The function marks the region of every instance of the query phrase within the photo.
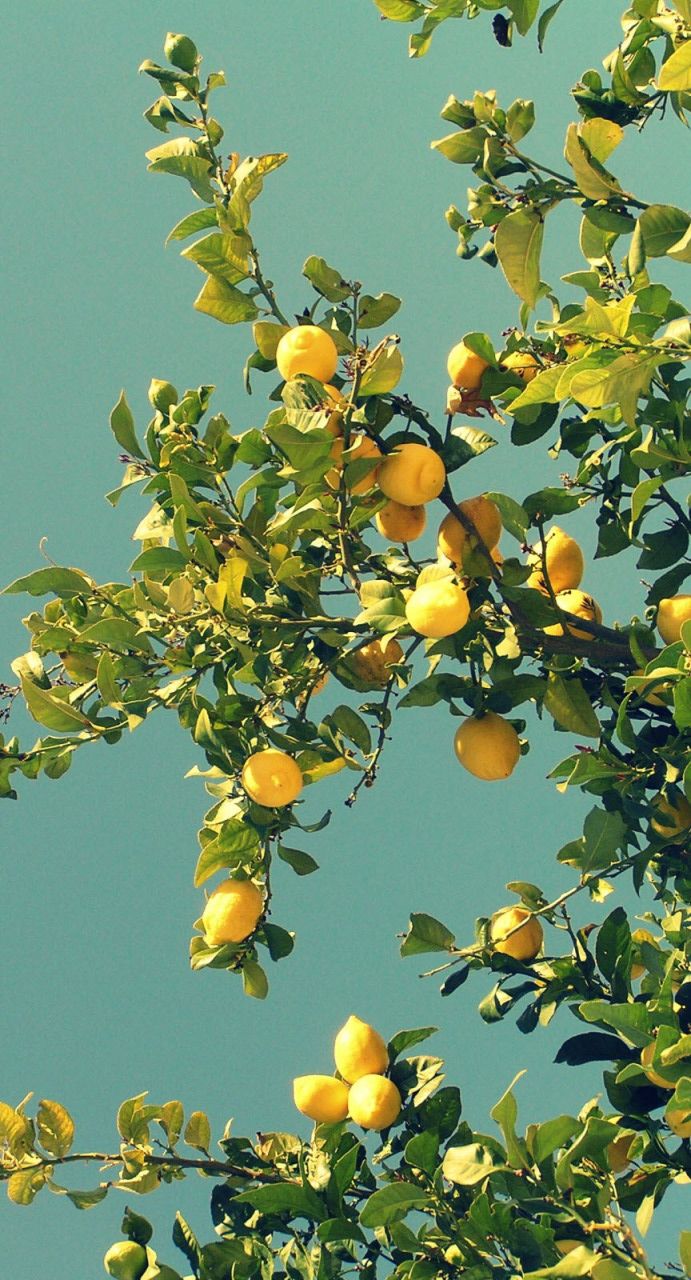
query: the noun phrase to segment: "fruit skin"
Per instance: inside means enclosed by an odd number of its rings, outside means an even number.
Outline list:
[[[558,606],[566,612],[598,624],[602,623],[602,611],[593,597],[580,590],[571,589],[559,592],[556,597]],[[573,626],[563,627],[561,623],[556,624],[543,628],[545,634],[559,636],[569,633],[576,638],[593,641],[594,637],[591,633]]]
[[[375,442],[365,435],[351,436],[346,464],[366,458],[378,458],[382,456],[381,452]],[[334,459],[336,465],[327,472],[325,477],[327,484],[332,488],[337,490],[340,486],[340,478],[343,465],[344,441],[340,438],[336,438],[330,452],[330,456]],[[377,482],[379,468],[375,467],[353,484],[346,481],[347,487],[352,494],[361,495],[369,491]]]
[[[431,501],[440,494],[446,479],[446,471],[443,461],[435,451],[424,444],[412,442],[398,445],[385,459],[378,471],[377,483],[386,497],[407,506],[416,506]]]
[[[338,1073],[352,1085],[362,1077],[369,1077],[383,1073],[388,1067],[388,1049],[381,1035],[370,1025],[362,1021],[356,1015],[351,1015],[336,1036],[334,1046],[334,1057]]]
[[[296,1108],[304,1115],[318,1123],[337,1123],[345,1119],[348,1113],[348,1087],[343,1081],[324,1075],[307,1075],[296,1078],[293,1083],[293,1095]]]
[[[578,587],[583,576],[584,568],[584,557],[578,542],[556,525],[548,533],[545,540],[545,558],[548,577],[555,594]],[[534,575],[542,579],[542,559],[534,570]],[[541,586],[528,580],[530,586],[538,585],[538,589],[544,589],[544,581]]]
[[[326,331],[314,325],[299,325],[292,328],[280,338],[276,352],[276,362],[280,374],[287,382],[301,373],[310,376],[328,384],[336,371],[338,364],[338,353],[334,341]]]
[[[673,1108],[665,1113],[665,1119],[668,1126],[675,1135],[680,1138],[691,1138],[691,1110],[682,1108]]]
[[[118,1242],[110,1247],[104,1257],[104,1270],[116,1280],[139,1280],[148,1266],[148,1260],[145,1248],[135,1242],[127,1240]]]
[[[658,1073],[651,1065],[654,1056],[655,1046],[653,1041],[641,1050],[640,1062],[649,1081],[659,1087],[672,1091],[675,1089],[675,1084],[667,1080]]]
[[[648,674],[641,668],[637,668],[633,675],[640,677],[645,677],[645,684],[640,684],[635,691],[637,696],[644,702],[650,705],[663,707],[667,705],[664,699],[659,694],[668,691],[671,687],[669,683],[657,683],[659,678],[654,670]],[[655,686],[659,692],[652,691],[646,694],[647,683],[656,682]]]
[[[502,523],[499,511],[495,504],[483,495],[464,500],[458,504],[459,509],[474,525],[480,538],[490,552],[495,548],[499,541],[502,530]],[[462,523],[450,513],[442,520],[438,533],[438,552],[450,560],[455,567],[461,567],[466,556],[477,548],[476,540],[466,530]]]
[[[691,826],[691,805],[683,794],[672,800],[660,793],[653,800],[653,806],[657,813],[651,820],[650,825],[657,835],[668,839],[670,843],[676,843],[676,837],[684,834]]]
[[[242,786],[248,795],[255,803],[271,808],[283,807],[292,803],[299,795],[303,786],[302,774],[295,760],[289,755],[275,748],[267,748],[253,754],[245,761],[241,776]]]
[[[388,640],[376,639],[356,650],[349,657],[349,665],[356,675],[363,681],[376,687],[381,688],[385,687],[391,675],[390,666],[401,661],[404,656],[403,651],[399,643],[393,639]]]
[[[466,390],[476,390],[480,388],[484,372],[489,367],[489,363],[473,352],[462,341],[453,347],[448,357],[447,366],[449,376],[454,386]]]
[[[379,533],[390,541],[405,543],[413,541],[420,537],[425,529],[427,521],[424,505],[406,505],[390,500],[375,516],[375,524]]]
[[[540,921],[524,908],[516,906],[505,908],[494,914],[491,922],[490,935],[496,951],[523,962],[532,961],[538,955],[543,943],[543,931]],[[522,926],[507,938],[507,934],[518,925]]]
[[[501,363],[503,367],[514,373],[525,383],[531,382],[540,371],[540,365],[531,353],[520,351],[511,352]]]
[[[442,638],[460,631],[467,622],[470,612],[470,608],[466,591],[449,577],[426,582],[415,588],[406,603],[406,617],[413,630],[428,638]]]
[[[173,65],[187,73],[193,73],[199,56],[197,48],[191,38],[183,34],[170,32],[166,36],[164,44],[164,53],[169,62]]]
[[[476,777],[485,781],[495,781],[509,778],[520,758],[520,743],[516,731],[511,724],[496,713],[490,711],[483,715],[469,717],[459,726],[454,737],[454,749],[460,764]]]
[[[167,413],[171,406],[179,402],[179,397],[177,389],[169,382],[157,379],[152,379],[148,391],[148,396],[151,406],[163,413]]]
[[[661,599],[659,603],[656,622],[657,628],[665,644],[671,644],[681,639],[681,628],[684,622],[691,619],[691,594],[681,594],[674,597]]]
[[[251,881],[228,878],[220,883],[212,892],[206,904],[202,917],[205,939],[210,946],[243,941],[253,933],[264,910],[264,898],[260,889]]]
[[[349,1093],[349,1112],[353,1121],[365,1129],[378,1131],[387,1128],[396,1121],[402,1106],[402,1098],[396,1086],[389,1079],[377,1074],[368,1074],[360,1077],[351,1087]]]
[[[639,944],[645,942],[656,945],[656,940],[649,930],[642,928],[632,931],[631,937],[633,943]],[[646,972],[646,965],[635,962],[631,964],[630,977],[632,981],[638,980]]]

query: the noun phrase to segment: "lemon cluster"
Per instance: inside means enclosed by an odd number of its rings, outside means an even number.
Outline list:
[[[401,1110],[402,1098],[395,1084],[385,1075],[390,1061],[387,1046],[380,1034],[370,1025],[352,1014],[337,1035],[333,1046],[337,1076],[309,1075],[298,1077],[293,1082],[293,1094],[296,1107],[304,1115],[318,1123],[339,1123],[349,1118],[364,1129],[378,1131],[387,1128],[395,1122]]]

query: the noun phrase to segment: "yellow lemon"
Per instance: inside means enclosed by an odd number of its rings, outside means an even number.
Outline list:
[[[656,940],[649,930],[643,928],[639,928],[632,931],[631,937],[633,944],[638,944],[646,942],[656,946],[657,944]],[[630,975],[632,981],[638,980],[646,972],[646,966],[642,963],[635,962],[631,964]]]
[[[641,698],[645,702],[651,705],[664,707],[666,704],[664,698],[660,696],[660,693],[670,690],[671,685],[667,682],[663,683],[659,680],[659,675],[654,670],[647,674],[642,668],[638,668],[634,673],[637,677],[645,677],[645,682],[638,685],[634,691],[637,697]],[[657,691],[646,692],[646,688],[652,682]],[[670,669],[664,668],[665,672]]]
[[[497,546],[502,532],[502,523],[499,511],[495,504],[483,494],[458,503],[459,511],[468,518],[475,528],[479,537],[490,552]],[[450,513],[441,522],[438,534],[438,552],[449,559],[454,566],[461,567],[465,556],[477,548],[477,540],[467,532],[460,520]]]
[[[304,1115],[318,1123],[338,1123],[346,1118],[348,1111],[348,1087],[343,1081],[324,1075],[307,1075],[296,1078],[293,1083],[293,1095],[296,1108]]]
[[[479,389],[485,370],[489,367],[488,362],[473,352],[462,342],[462,341],[453,347],[448,357],[447,366],[449,377],[455,387],[470,391]]]
[[[108,1274],[118,1280],[139,1280],[149,1265],[145,1248],[137,1243],[128,1240],[117,1242],[107,1251],[104,1257],[104,1268]]]
[[[653,1041],[649,1045],[645,1046],[640,1055],[640,1061],[646,1075],[650,1082],[662,1088],[672,1091],[675,1089],[675,1083],[671,1082],[666,1079],[651,1065],[653,1061],[655,1050],[655,1045]]]
[[[406,617],[413,630],[428,638],[442,638],[460,631],[468,620],[470,608],[466,590],[449,578],[444,578],[427,582],[415,588],[406,603]]]
[[[399,663],[403,658],[403,651],[399,643],[393,639],[377,639],[370,642],[348,655],[348,664],[358,677],[365,682],[383,688],[387,683],[391,675],[390,665]]]
[[[385,1042],[379,1033],[371,1026],[352,1014],[337,1034],[334,1045],[334,1057],[337,1070],[344,1079],[352,1084],[362,1077],[382,1074],[388,1067],[388,1050]]]
[[[241,777],[242,785],[248,796],[256,803],[269,808],[283,807],[292,803],[299,795],[303,786],[303,777],[298,765],[291,756],[275,748],[266,748],[250,756],[244,764]]]
[[[515,351],[506,356],[502,362],[502,366],[514,373],[525,383],[531,382],[537,375],[540,370],[540,366],[537,360],[531,353],[520,351]]]
[[[494,712],[490,711],[481,716],[471,716],[460,725],[454,737],[454,749],[459,763],[477,778],[487,781],[501,780],[510,777],[520,757],[520,743],[516,731],[510,723]]]
[[[400,1112],[402,1104],[401,1094],[391,1080],[377,1074],[362,1075],[350,1088],[348,1100],[349,1112],[353,1121],[365,1129],[379,1131],[388,1127],[395,1122]]]
[[[446,473],[443,461],[433,449],[421,443],[412,442],[398,445],[385,459],[378,471],[378,484],[385,496],[399,503],[409,506],[416,506],[431,501],[439,495],[445,483]]]
[[[578,587],[584,573],[584,557],[578,542],[555,525],[548,533],[545,540],[545,558],[548,576],[553,590],[555,594]],[[539,578],[539,582],[528,581],[528,585],[544,590],[542,558],[541,557],[534,570],[535,576]],[[538,547],[536,562],[541,549]]]
[[[602,611],[594,598],[581,590],[571,589],[559,592],[556,596],[558,606],[564,611],[586,620],[600,624],[602,620]],[[542,628],[547,635],[564,636],[567,632],[577,638],[590,640],[594,638],[592,633],[573,626],[563,627],[561,623]]]
[[[651,826],[657,835],[667,839],[672,843],[676,842],[676,837],[685,833],[691,826],[691,805],[682,793],[672,801],[660,792],[652,801],[656,816],[651,818]]]
[[[220,883],[210,895],[202,915],[202,923],[206,943],[211,946],[241,942],[253,933],[264,910],[264,898],[260,889],[252,881],[229,878]]]
[[[530,962],[538,955],[543,943],[543,930],[540,921],[525,908],[516,906],[505,908],[494,914],[491,921],[490,934],[494,946],[494,950],[523,962]]]
[[[691,1108],[670,1108],[665,1114],[665,1119],[668,1126],[675,1135],[680,1138],[691,1138]]]
[[[279,341],[276,352],[276,361],[280,375],[287,381],[301,374],[309,375],[327,384],[336,372],[338,361],[338,353],[334,341],[326,331],[314,325],[298,325],[287,331]]]
[[[379,533],[390,541],[395,542],[407,543],[413,541],[421,536],[426,526],[426,513],[423,505],[415,505],[409,506],[390,500],[375,516],[375,524]]]
[[[681,594],[674,597],[661,599],[659,603],[656,622],[657,628],[665,644],[671,644],[681,639],[681,626],[691,618],[691,594]]]
[[[344,441],[340,438],[336,438],[330,451],[330,455],[337,465],[326,473],[326,482],[332,489],[338,489],[340,485],[340,474],[344,466],[351,462],[369,458],[381,458],[381,452],[375,442],[365,435],[354,435],[350,440],[347,456],[344,462]],[[349,483],[346,478],[347,487],[352,494],[359,495],[366,493],[377,483],[377,476],[379,468],[374,467],[354,483]]]

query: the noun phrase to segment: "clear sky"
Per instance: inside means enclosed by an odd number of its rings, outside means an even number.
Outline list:
[[[619,3],[583,0],[563,6],[541,59],[532,40],[502,51],[486,22],[445,24],[425,61],[408,63],[407,28],[379,22],[371,0],[158,0],[79,4],[36,1],[7,10],[3,27],[5,111],[9,148],[3,182],[6,311],[0,579],[3,584],[40,564],[39,540],[46,535],[53,559],[120,581],[134,553],[129,536],[146,509],[135,498],[112,512],[101,495],[118,483],[119,463],[106,418],[123,385],[141,423],[150,377],[170,378],[178,387],[211,382],[237,430],[262,424],[264,385],[247,401],[240,372],[252,344],[248,328],[229,329],[191,310],[201,277],[162,242],[171,226],[194,206],[185,183],[146,173],[142,152],[162,140],[141,118],[157,87],[135,73],[144,57],[159,58],[166,29],[189,31],[206,56],[205,69],[225,68],[230,86],[217,97],[228,148],[245,154],[286,149],[291,162],[269,179],[253,224],[265,265],[289,313],[309,299],[299,271],[308,253],[320,254],[373,293],[388,289],[405,299],[397,324],[406,361],[405,388],[439,420],[446,389],[445,353],[469,329],[487,329],[495,338],[517,319],[516,302],[497,271],[459,261],[442,212],[452,201],[462,206],[469,175],[429,150],[429,141],[449,131],[437,115],[447,96],[496,86],[506,106],[515,96],[536,97],[539,123],[531,148],[556,161],[572,110],[567,88],[617,42]],[[531,721],[533,749],[508,782],[491,787],[460,773],[450,750],[455,723],[436,709],[401,711],[377,786],[347,811],[339,778],[312,790],[309,812],[333,805],[333,823],[307,846],[321,864],[320,874],[299,881],[286,866],[278,875],[276,919],[299,934],[295,954],[271,971],[272,994],[264,1005],[243,998],[239,983],[223,973],[190,973],[186,948],[201,896],[192,886],[197,831],[207,798],[200,783],[182,776],[199,758],[173,718],[156,720],[116,747],[85,748],[62,782],[20,783],[20,802],[3,804],[1,924],[5,959],[0,1010],[0,1096],[15,1104],[29,1091],[63,1101],[76,1115],[79,1148],[114,1149],[117,1103],[142,1089],[210,1112],[216,1137],[230,1115],[237,1133],[308,1127],[291,1106],[291,1080],[297,1073],[330,1071],[332,1035],[352,1011],[389,1035],[402,1026],[439,1025],[433,1047],[448,1059],[448,1079],[461,1085],[466,1115],[478,1128],[519,1067],[529,1068],[518,1092],[524,1122],[576,1107],[599,1090],[599,1072],[550,1065],[557,1044],[578,1028],[565,1012],[548,1031],[522,1038],[512,1025],[487,1028],[474,1009],[489,984],[482,978],[444,1002],[413,960],[398,959],[396,939],[412,910],[427,910],[469,939],[474,918],[504,904],[508,879],[534,880],[550,892],[567,884],[552,855],[581,829],[583,799],[558,796],[544,775],[574,744]],[[100,1273],[104,1249],[116,1238],[125,1198],[114,1195],[88,1215],[45,1193],[30,1211],[0,1203],[0,1273],[16,1280],[85,1280]],[[672,121],[626,140],[617,154],[617,172],[644,197],[679,203],[681,127]],[[559,475],[542,442],[518,454],[505,442],[455,479],[457,497],[496,488],[521,497]],[[212,1239],[207,1183],[196,1178],[133,1205],[155,1221],[158,1256],[178,1267],[169,1230],[178,1205],[204,1240]],[[620,561],[593,565],[586,579],[610,622],[642,607],[636,571],[623,581]],[[9,660],[27,647],[19,622],[28,601],[13,596],[0,605],[0,680],[8,678]],[[567,216],[550,232],[544,274],[549,279],[581,266]],[[672,1199],[655,1234],[662,1260],[676,1255]],[[571,521],[591,556],[596,538],[588,514]],[[95,1173],[83,1171],[71,1185],[92,1186]]]

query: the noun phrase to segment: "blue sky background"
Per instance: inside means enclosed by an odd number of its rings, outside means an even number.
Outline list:
[[[370,0],[208,0],[193,7],[178,0],[67,5],[38,0],[9,11],[4,20],[6,112],[10,152],[5,171],[6,327],[0,579],[4,583],[40,564],[40,538],[54,559],[120,581],[136,550],[128,539],[146,508],[134,498],[112,512],[101,496],[118,483],[119,463],[106,418],[123,385],[140,423],[147,418],[146,388],[153,375],[183,386],[211,382],[237,430],[262,424],[267,408],[260,379],[252,401],[244,397],[240,371],[252,344],[248,328],[229,329],[191,310],[201,277],[162,242],[171,226],[195,205],[185,184],[146,173],[143,151],[163,140],[140,117],[157,87],[135,73],[143,57],[158,59],[166,29],[189,31],[206,55],[205,69],[225,68],[229,82],[214,108],[227,128],[224,145],[243,154],[287,149],[291,162],[268,180],[252,226],[285,310],[298,312],[309,297],[300,269],[308,253],[320,254],[371,292],[394,291],[406,302],[396,322],[406,361],[405,388],[439,420],[446,393],[446,351],[470,328],[498,335],[517,318],[517,306],[498,272],[458,261],[442,212],[452,201],[462,207],[469,174],[428,149],[448,128],[437,116],[447,96],[497,86],[505,106],[516,96],[535,97],[539,122],[527,150],[557,162],[572,108],[567,88],[617,42],[619,4],[590,0],[564,5],[541,59],[532,40],[505,51],[493,42],[488,22],[446,24],[423,62],[407,63],[405,27],[381,23]],[[435,984],[416,977],[423,965],[398,959],[397,940],[411,910],[426,910],[469,939],[474,918],[506,902],[505,881],[528,878],[557,893],[569,880],[553,863],[556,849],[579,833],[585,801],[558,795],[544,776],[574,741],[531,723],[532,750],[509,781],[492,788],[459,771],[450,748],[455,722],[435,709],[401,711],[377,786],[347,811],[339,778],[309,792],[310,815],[333,805],[333,823],[307,845],[323,869],[304,881],[279,868],[275,919],[298,932],[296,952],[271,972],[272,994],[264,1005],[244,999],[238,983],[223,973],[191,974],[186,949],[201,895],[192,886],[197,830],[207,800],[200,782],[182,777],[199,758],[172,718],[153,721],[117,747],[85,749],[61,783],[22,783],[19,803],[3,805],[3,886],[0,915],[5,960],[0,1009],[0,1096],[15,1104],[29,1091],[63,1101],[75,1114],[80,1149],[114,1149],[116,1105],[139,1090],[208,1110],[217,1136],[230,1115],[238,1133],[308,1127],[291,1106],[292,1076],[332,1069],[331,1038],[351,1011],[375,1023],[387,1037],[398,1028],[433,1023],[442,1029],[430,1046],[446,1057],[471,1123],[486,1129],[488,1111],[521,1066],[529,1070],[518,1089],[523,1122],[578,1107],[599,1090],[599,1072],[550,1065],[555,1047],[578,1028],[564,1013],[548,1031],[522,1038],[513,1026],[485,1027],[474,1008],[489,984],[483,979],[442,1002]],[[45,1193],[31,1211],[0,1203],[0,1271],[16,1280],[86,1280],[101,1273],[101,1257],[118,1232],[126,1198],[116,1194],[88,1215]],[[616,172],[644,198],[680,202],[679,124],[627,137],[616,157]],[[548,439],[518,453],[504,443],[454,480],[458,498],[494,488],[521,496],[558,476],[562,466],[546,457]],[[195,1178],[133,1204],[155,1221],[158,1256],[178,1267],[169,1232],[178,1205],[207,1241],[209,1184]],[[589,567],[584,585],[599,598],[609,622],[642,608],[643,592],[635,571],[625,576],[621,558]],[[543,276],[552,281],[580,264],[569,217],[560,215],[549,234]],[[20,622],[28,601],[12,597],[1,602],[2,680],[25,643]],[[658,1259],[674,1259],[680,1207],[670,1196],[654,1232]],[[588,512],[568,522],[592,555],[596,535]],[[71,1185],[93,1186],[95,1173],[83,1171]],[[601,908],[585,905],[583,918],[600,919]]]

